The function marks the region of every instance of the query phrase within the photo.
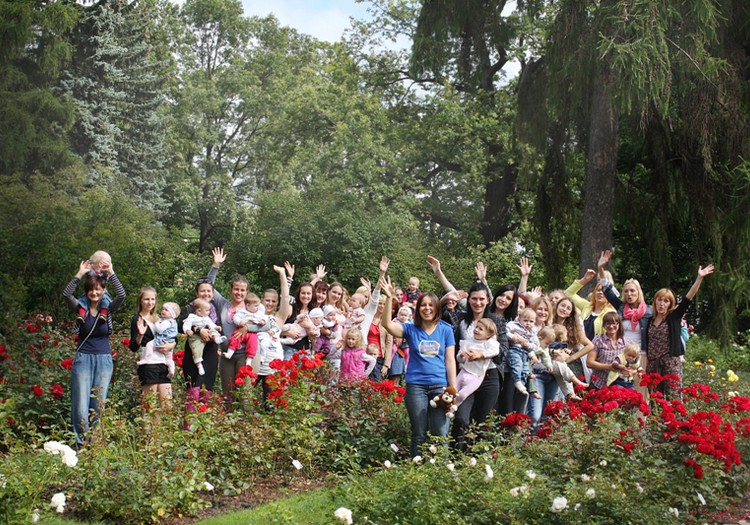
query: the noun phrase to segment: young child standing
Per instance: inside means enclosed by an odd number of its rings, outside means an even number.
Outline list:
[[[408,361],[409,351],[408,340],[405,338],[394,338],[392,358],[391,365],[388,371],[388,379],[393,380],[395,385],[399,385],[404,374],[405,374]],[[400,325],[413,324],[412,311],[410,307],[406,306],[399,307],[397,316],[394,321],[399,323]]]
[[[473,333],[473,338],[460,340],[459,345],[460,349],[457,358],[462,367],[456,378],[457,395],[455,404],[459,405],[479,388],[484,379],[493,357],[499,355],[500,347],[496,337],[497,333],[497,327],[494,321],[488,318],[482,318],[477,321]]]
[[[634,382],[634,377],[643,373],[643,368],[641,365],[641,359],[640,346],[636,343],[630,343],[625,345],[623,353],[614,358],[612,365],[613,370],[608,373],[607,386],[618,386],[630,389],[635,389]]]
[[[99,250],[93,253],[89,259],[90,266],[89,275],[94,275],[108,279],[110,269],[112,265],[111,255],[104,251]],[[76,325],[80,326],[83,322],[89,310],[90,304],[87,295],[83,294],[77,298],[78,306]],[[106,322],[112,297],[106,289],[99,303],[99,309],[100,315],[97,322],[101,323]]]
[[[183,322],[183,331],[188,337],[192,355],[194,362],[197,366],[199,375],[205,375],[205,370],[203,366],[203,352],[205,345],[198,332],[205,327],[211,331],[211,337],[216,344],[221,344],[226,341],[226,337],[221,335],[219,331],[220,327],[213,322],[209,316],[210,312],[210,302],[199,298],[193,301],[194,313],[189,314]]]
[[[507,329],[510,341],[524,339],[522,343],[514,343],[509,347],[508,356],[508,364],[512,371],[515,388],[524,395],[528,395],[526,384],[530,374],[529,360],[539,345],[538,339],[535,333],[536,311],[531,308],[524,308],[518,316],[518,320],[512,321],[507,324]]]
[[[172,302],[168,302],[163,305],[159,320],[153,325],[154,339],[148,342],[143,348],[141,357],[137,364],[140,365],[147,364],[154,351],[165,346],[166,344],[175,342],[178,334],[178,328],[176,320],[180,313],[180,306]],[[165,353],[165,358],[168,369],[168,378],[172,378],[175,373],[175,364],[173,358],[173,352]]]
[[[376,359],[367,353],[364,347],[362,332],[357,328],[351,328],[346,333],[344,337],[344,346],[341,353],[340,379],[343,383],[360,381],[366,379],[374,368],[376,364]]]

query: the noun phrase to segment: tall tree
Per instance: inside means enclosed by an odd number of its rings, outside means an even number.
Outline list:
[[[229,238],[243,208],[254,204],[254,193],[275,183],[266,176],[269,171],[264,169],[267,150],[276,138],[268,134],[269,127],[288,90],[287,82],[293,81],[295,74],[316,61],[314,49],[309,39],[279,25],[274,18],[244,18],[239,0],[188,0],[179,12],[184,31],[176,37],[174,50],[178,61],[178,71],[171,94],[173,105],[171,112],[174,123],[171,138],[178,158],[170,177],[169,191],[175,197],[171,215],[178,225],[192,227],[197,234],[198,249],[202,251]]]
[[[158,49],[163,46],[157,24],[161,18],[156,0],[102,0],[82,8],[82,18],[75,35],[73,59],[61,83],[61,90],[76,108],[75,124],[70,134],[70,144],[88,168],[87,184],[100,186],[137,197],[138,202],[151,209],[161,209],[167,153],[164,138],[165,132],[160,110],[165,101],[164,84],[168,73],[163,53]]]

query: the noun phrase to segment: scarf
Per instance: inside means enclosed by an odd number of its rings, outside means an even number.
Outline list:
[[[631,328],[634,332],[637,329],[639,321],[644,315],[646,311],[646,302],[641,302],[637,309],[633,309],[630,305],[626,304],[623,309],[623,318],[631,321]]]

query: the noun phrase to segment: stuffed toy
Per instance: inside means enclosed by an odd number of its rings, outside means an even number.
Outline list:
[[[430,405],[434,408],[441,407],[449,418],[453,418],[457,410],[456,401],[456,395],[457,391],[454,387],[448,386],[441,394],[436,396],[430,401]]]

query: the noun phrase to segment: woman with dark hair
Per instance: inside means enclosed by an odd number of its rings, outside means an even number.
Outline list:
[[[501,389],[505,364],[505,357],[508,347],[505,318],[490,312],[490,296],[489,291],[483,280],[485,268],[481,263],[476,267],[478,280],[473,283],[469,290],[465,310],[444,311],[444,319],[449,320],[454,328],[454,340],[472,339],[475,325],[479,319],[488,318],[495,322],[497,329],[497,337],[500,347],[500,354],[493,359],[478,389],[460,404],[455,416],[452,432],[457,448],[461,449],[465,447],[464,436],[466,429],[473,423],[481,424],[496,406]],[[448,292],[443,299],[452,299],[457,302],[461,300],[461,292],[457,292],[442,272],[439,259],[429,256],[427,262]],[[484,355],[479,354],[468,357],[473,360],[482,359]]]
[[[112,313],[121,306],[125,298],[125,291],[110,262],[103,270],[106,277],[90,273],[91,261],[82,261],[76,274],[66,287],[63,294],[68,305],[74,313],[80,313],[78,300],[75,295],[76,288],[84,277],[84,291],[89,304],[79,328],[79,337],[71,372],[71,420],[77,443],[82,444],[90,438],[86,434],[98,419],[103,409],[113,371],[112,351],[109,336],[112,332]],[[115,293],[104,319],[100,310],[101,301],[106,289],[107,282],[111,283]]]
[[[182,366],[186,387],[186,408],[188,412],[195,410],[195,404],[208,401],[214,389],[219,366],[218,345],[214,342],[208,329],[201,329],[198,334],[205,344],[202,363],[205,374],[199,374],[197,365],[194,361],[189,341],[185,342],[184,354]],[[222,248],[214,248],[212,252],[213,256],[212,266],[207,276],[198,279],[195,288],[195,298],[207,301],[210,305],[209,317],[215,324],[221,324],[214,301],[214,282],[220,267],[226,258]],[[195,312],[192,301],[184,307],[178,320],[178,330],[183,333],[183,320],[191,313]]]
[[[410,450],[411,458],[419,455],[421,445],[426,441],[428,430],[434,436],[447,436],[449,428],[449,419],[442,408],[430,406],[430,400],[439,395],[449,386],[456,388],[456,366],[454,333],[450,325],[440,320],[439,298],[432,293],[424,294],[418,299],[414,316],[414,324],[399,324],[392,321],[391,299],[395,294],[395,289],[390,279],[380,278],[379,283],[386,298],[381,321],[382,327],[395,337],[408,339],[410,349],[410,363],[406,373],[406,392],[404,400],[411,424],[411,437]]]
[[[318,307],[322,308],[326,303],[328,295],[329,285],[324,281],[320,280],[315,283],[314,288],[314,295],[312,304],[310,309]]]
[[[505,284],[496,289],[493,301],[490,307],[490,312],[499,316],[504,317],[506,321],[510,321],[515,320],[518,314],[518,295],[516,286],[512,284]]]
[[[287,335],[295,339],[301,337],[298,341],[290,345],[283,345],[284,351],[284,359],[286,360],[291,358],[293,354],[305,349],[311,349],[311,343],[310,337],[313,326],[307,315],[311,312],[314,298],[314,289],[312,284],[308,282],[304,282],[299,284],[295,293],[291,314],[285,324],[294,324],[300,315],[300,322],[292,328],[295,333],[282,333],[282,336]],[[297,325],[310,331],[303,334],[296,333]]]

